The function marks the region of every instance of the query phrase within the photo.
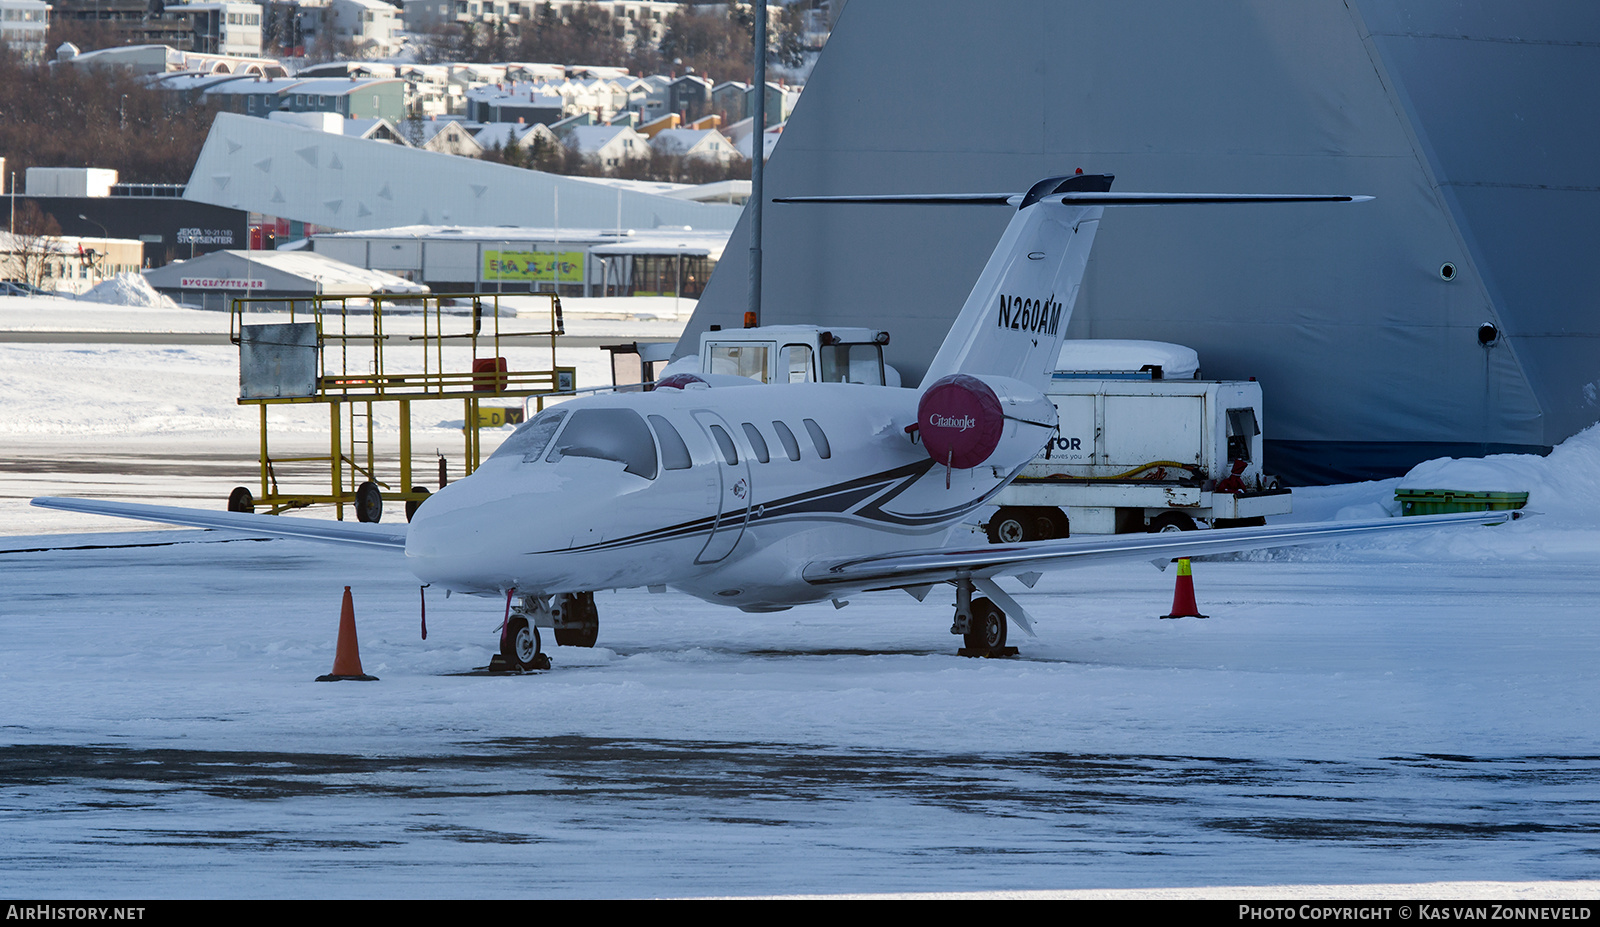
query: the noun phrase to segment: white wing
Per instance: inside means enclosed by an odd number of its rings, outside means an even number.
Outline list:
[[[1029,572],[1068,568],[1114,561],[1161,560],[1217,553],[1321,543],[1371,535],[1457,524],[1497,524],[1522,516],[1520,512],[1499,511],[1396,518],[1367,521],[1348,521],[1149,534],[1090,536],[998,546],[914,550],[834,561],[814,561],[806,566],[803,576],[812,584],[858,590],[897,588],[968,578],[978,580]]]
[[[406,526],[345,522],[139,504],[56,497],[40,497],[32,500],[33,505],[70,511],[172,524],[243,532],[255,535],[292,538],[332,543],[404,550],[406,540]]]

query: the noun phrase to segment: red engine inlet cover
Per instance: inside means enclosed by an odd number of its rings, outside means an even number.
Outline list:
[[[691,373],[677,373],[663,378],[656,382],[655,389],[675,388],[681,390],[689,383],[706,383],[701,377]]]
[[[982,381],[969,375],[955,374],[937,380],[923,395],[919,402],[918,421],[921,438],[930,456],[939,463],[959,469],[968,469],[980,465],[992,455],[1001,440],[1004,422],[1000,401],[993,390]]]

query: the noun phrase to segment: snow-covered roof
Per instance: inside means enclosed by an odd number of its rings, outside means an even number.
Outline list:
[[[634,131],[626,126],[574,126],[566,130],[577,150],[584,153],[590,153],[598,151],[624,133]]]
[[[1070,339],[1065,341],[1058,357],[1056,370],[1072,372],[1126,371],[1135,372],[1147,366],[1161,366],[1164,379],[1192,379],[1199,370],[1198,354],[1194,349],[1180,345],[1154,341],[1105,339]]]
[[[381,271],[354,266],[311,251],[299,250],[273,251],[247,251],[227,250],[214,252],[186,261],[179,261],[146,272],[146,277],[154,287],[164,290],[195,289],[239,289],[221,284],[243,278],[266,280],[266,289],[279,291],[298,289],[330,295],[366,295],[374,293],[418,294],[430,292],[427,287]]]

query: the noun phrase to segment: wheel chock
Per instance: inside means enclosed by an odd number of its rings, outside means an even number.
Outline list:
[[[549,655],[542,652],[535,655],[533,659],[533,666],[528,670],[517,669],[503,654],[497,653],[492,655],[488,668],[488,672],[494,674],[519,674],[532,671],[549,670],[551,666]]]
[[[353,608],[351,587],[346,586],[344,592],[334,665],[330,674],[317,677],[316,681],[343,681],[347,680],[368,681],[377,681],[377,677],[364,674],[361,664]]]
[[[1016,646],[1002,646],[997,648],[983,649],[971,649],[964,647],[958,649],[958,656],[976,658],[995,658],[1016,656],[1020,653]]]

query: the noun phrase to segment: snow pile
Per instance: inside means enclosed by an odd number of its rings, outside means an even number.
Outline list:
[[[1441,489],[1482,492],[1529,492],[1528,509],[1563,519],[1600,525],[1600,425],[1595,425],[1573,436],[1558,446],[1546,457],[1507,454],[1465,459],[1440,458],[1417,465],[1398,484],[1405,489]]]
[[[82,301],[148,308],[171,309],[180,308],[173,300],[159,293],[138,273],[128,272],[109,278],[78,297]]]

